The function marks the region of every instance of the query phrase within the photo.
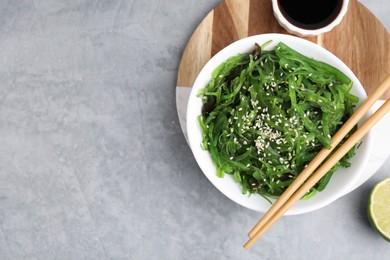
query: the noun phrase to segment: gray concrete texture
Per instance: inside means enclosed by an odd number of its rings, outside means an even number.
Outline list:
[[[262,215],[235,204],[220,193],[200,171],[182,134],[176,112],[175,95],[176,74],[183,48],[196,27],[203,18],[219,1],[214,0],[182,1],[178,0],[116,1],[2,0],[0,6],[0,259],[383,259],[390,254],[390,244],[375,233],[369,225],[366,213],[366,205],[369,191],[376,182],[389,175],[390,161],[386,162],[379,172],[360,188],[323,209],[303,215],[284,217],[248,251],[241,249],[247,238],[246,233]],[[388,0],[371,1],[365,0],[365,4],[390,28]]]

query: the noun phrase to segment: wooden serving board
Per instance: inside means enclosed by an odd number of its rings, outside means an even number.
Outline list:
[[[187,139],[186,118],[187,105],[192,86],[198,74],[208,60],[220,50],[240,38],[263,33],[283,33],[288,34],[278,23],[273,14],[271,0],[225,0],[207,15],[194,32],[185,49],[179,66],[176,90],[176,102],[178,115],[183,134]],[[390,36],[386,29],[371,12],[356,0],[350,0],[349,8],[342,22],[330,32],[316,37],[305,38],[326,48],[337,56],[348,65],[359,79],[369,95],[390,73]],[[376,173],[377,171],[390,156],[390,139],[386,137],[390,131],[390,113],[372,129],[375,137],[372,151],[366,171],[347,193],[355,189]],[[381,100],[374,103],[374,110],[378,109],[385,101]],[[389,90],[381,99],[387,99],[390,95]]]
[[[227,45],[241,38],[253,35],[267,33],[280,33],[289,34],[278,23],[273,14],[271,0],[225,0],[215,8],[207,15],[194,32],[185,49],[178,70],[177,87],[191,87],[200,71],[210,58]],[[340,24],[329,32],[315,37],[305,38],[329,50],[349,66],[361,82],[368,95],[390,74],[390,36],[386,29],[376,17],[365,7],[355,0],[351,0],[347,13]],[[390,90],[381,98],[384,99],[390,97]]]

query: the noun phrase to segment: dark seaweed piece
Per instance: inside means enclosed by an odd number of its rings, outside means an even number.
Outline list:
[[[202,115],[205,117],[207,117],[211,111],[212,112],[215,108],[216,104],[216,98],[213,96],[212,96],[208,98],[207,102],[203,104],[202,109]]]
[[[262,50],[261,51],[261,46],[259,44],[255,43],[255,48],[252,52],[251,54],[252,54],[254,60],[258,60],[261,56]]]

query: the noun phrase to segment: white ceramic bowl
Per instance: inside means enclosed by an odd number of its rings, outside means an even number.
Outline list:
[[[211,79],[211,73],[215,68],[229,57],[242,53],[247,53],[252,51],[256,42],[260,45],[272,39],[272,43],[265,48],[268,49],[273,49],[276,44],[281,41],[297,51],[307,56],[330,64],[342,71],[353,81],[353,86],[352,93],[360,98],[360,103],[367,97],[361,84],[357,78],[349,68],[337,57],[322,47],[316,44],[298,37],[282,34],[263,34],[242,39],[233,43],[222,50],[213,57],[202,69],[195,82],[190,95],[187,110],[187,127],[189,144],[197,162],[203,172],[216,188],[229,198],[239,204],[250,209],[261,212],[266,212],[269,208],[272,205],[259,195],[253,195],[249,197],[242,194],[240,184],[234,181],[231,175],[225,174],[225,178],[220,178],[216,176],[216,168],[213,164],[208,151],[201,149],[202,134],[196,118],[201,114],[202,100],[196,95],[201,88],[205,87]],[[363,172],[366,165],[367,165],[372,141],[370,132],[365,137],[361,146],[357,150],[357,154],[351,161],[352,166],[348,168],[339,168],[334,174],[327,186],[322,192],[318,192],[315,196],[307,200],[301,200],[286,212],[287,215],[300,214],[315,210],[325,206],[334,201],[345,194],[358,179]]]
[[[328,32],[336,26],[340,24],[346,13],[348,9],[349,0],[343,0],[342,3],[341,8],[339,12],[335,18],[327,25],[317,29],[304,29],[296,26],[288,21],[282,13],[279,7],[278,0],[272,0],[273,11],[278,23],[290,33],[300,36],[305,37],[309,37],[314,36]]]

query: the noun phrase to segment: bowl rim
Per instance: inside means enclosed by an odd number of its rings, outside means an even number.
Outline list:
[[[335,55],[321,46],[302,38],[291,35],[275,33],[268,33],[255,35],[243,38],[228,45],[216,54],[207,62],[198,75],[192,87],[187,106],[187,131],[189,144],[196,161],[203,173],[215,187],[227,197],[242,206],[260,212],[266,212],[267,208],[261,208],[249,202],[243,202],[242,198],[239,199],[230,192],[223,189],[218,182],[231,176],[226,174],[224,178],[215,179],[215,170],[211,173],[202,160],[205,158],[200,156],[200,152],[207,153],[210,158],[209,151],[201,150],[199,139],[194,139],[194,133],[201,133],[200,128],[194,114],[198,115],[201,113],[196,113],[196,109],[193,102],[200,99],[196,96],[199,89],[205,86],[204,82],[208,82],[211,78],[211,73],[221,62],[234,55],[229,53],[234,52],[238,54],[245,51],[237,51],[246,48],[248,52],[253,46],[255,42],[262,44],[271,39],[276,43],[283,40],[287,45],[292,42],[303,44],[311,50],[314,50],[316,54],[332,60],[332,65],[339,69],[344,73],[348,75],[354,83],[353,89],[359,92],[359,105],[367,96],[359,80],[349,67]],[[312,205],[296,207],[295,205],[287,211],[285,215],[295,215],[310,212],[321,208],[331,203],[347,194],[349,189],[359,178],[368,163],[369,155],[372,148],[372,137],[371,130],[364,138],[363,146],[365,147],[359,151],[360,156],[358,161],[354,163],[360,165],[353,175],[348,178],[348,182],[344,183],[341,188],[336,189],[332,196],[328,196],[324,198]],[[327,189],[334,178],[334,175],[324,191],[317,193],[314,197],[306,201],[312,201]],[[370,111],[361,122],[365,120],[372,112]],[[242,197],[248,197],[248,195],[242,195]],[[230,182],[234,179],[230,177]],[[352,160],[358,157],[356,155]],[[241,188],[241,185],[237,184]]]

